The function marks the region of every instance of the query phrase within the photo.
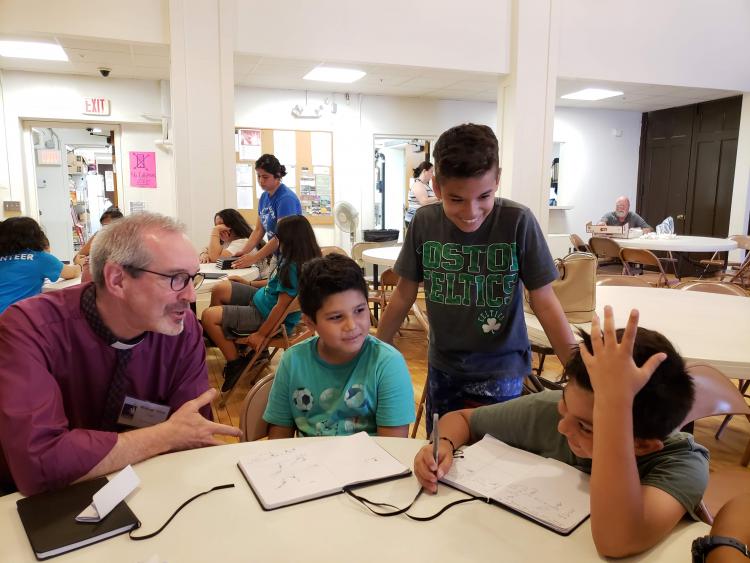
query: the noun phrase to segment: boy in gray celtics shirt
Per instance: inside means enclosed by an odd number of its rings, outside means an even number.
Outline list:
[[[389,343],[415,300],[419,284],[424,281],[427,309],[431,327],[428,361],[427,427],[430,432],[433,411],[442,414],[454,410],[499,402],[520,396],[524,377],[531,370],[531,356],[522,307],[523,285],[529,290],[531,304],[560,360],[565,364],[575,341],[562,309],[550,285],[558,275],[539,225],[528,208],[509,200],[495,197],[499,182],[498,141],[491,129],[485,125],[466,124],[451,128],[440,136],[434,148],[435,165],[434,190],[442,202],[421,207],[415,214],[394,269],[401,277],[378,328],[378,337]]]

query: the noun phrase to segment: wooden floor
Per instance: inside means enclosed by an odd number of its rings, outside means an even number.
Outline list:
[[[750,422],[744,417],[734,417],[723,433],[719,442],[713,436],[724,417],[714,417],[697,421],[695,428],[696,440],[709,449],[711,456],[711,471],[722,469],[739,467],[739,461],[750,438]],[[414,388],[415,401],[419,401],[427,372],[427,360],[426,356],[427,342],[423,332],[417,328],[416,322],[412,322],[409,326],[412,330],[403,330],[401,336],[396,336],[394,343],[404,356],[410,371]],[[239,413],[243,398],[252,385],[246,381],[240,381],[224,408],[218,408],[217,402],[213,405],[215,421],[239,427]],[[208,348],[209,379],[214,387],[220,388],[224,363],[223,356],[217,348]],[[561,366],[555,357],[547,357],[544,366],[544,376],[550,379],[557,379],[562,371]],[[417,438],[425,438],[424,420],[423,418],[417,433]],[[267,374],[278,362],[281,351],[272,362]],[[750,479],[750,469],[746,470]]]

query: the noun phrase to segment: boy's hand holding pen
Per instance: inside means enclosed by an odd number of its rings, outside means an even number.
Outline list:
[[[438,415],[434,414],[431,438],[432,443],[424,446],[415,459],[414,468],[414,472],[420,484],[426,492],[433,493],[437,493],[437,481],[446,474],[452,465],[453,457],[453,448],[450,439],[440,439],[438,425]]]

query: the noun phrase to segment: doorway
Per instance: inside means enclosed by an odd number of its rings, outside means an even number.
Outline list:
[[[23,127],[30,137],[29,177],[34,188],[29,190],[30,201],[35,201],[37,217],[50,242],[50,251],[62,261],[70,261],[90,237],[100,229],[99,216],[111,206],[118,206],[120,199],[117,184],[117,165],[115,142],[119,137],[119,126],[107,124],[86,124],[27,122]]]
[[[374,180],[374,224],[376,229],[397,229],[402,238],[404,227],[404,213],[407,206],[409,189],[414,180],[413,171],[423,160],[431,160],[431,148],[434,143],[434,137],[375,135],[373,156],[375,169]]]

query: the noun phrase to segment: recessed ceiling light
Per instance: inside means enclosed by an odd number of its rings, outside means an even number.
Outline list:
[[[622,91],[618,91],[594,88],[588,88],[562,96],[560,98],[567,99],[578,100],[595,101],[613,97],[620,96],[624,94]]]
[[[18,58],[44,60],[65,61],[69,60],[67,55],[61,46],[55,43],[50,43],[19,41],[0,40],[0,56],[11,58]]]
[[[362,78],[367,73],[360,70],[320,66],[315,68],[305,75],[302,79],[317,81],[343,83],[352,83]]]

